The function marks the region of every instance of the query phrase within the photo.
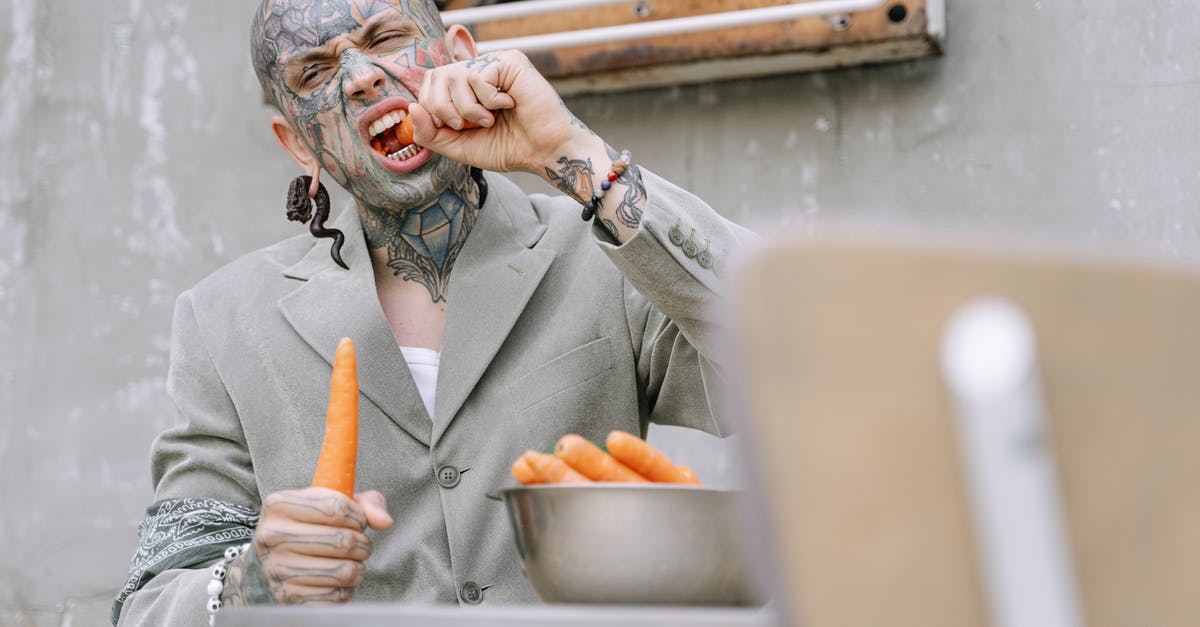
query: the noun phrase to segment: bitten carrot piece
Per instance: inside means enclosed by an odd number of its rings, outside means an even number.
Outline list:
[[[640,438],[622,431],[611,431],[607,438],[606,443],[609,453],[618,461],[653,482],[674,483],[691,483],[686,475],[664,454]]]
[[[405,115],[404,119],[396,126],[395,135],[397,140],[404,146],[410,145],[414,143],[414,126],[411,116]],[[463,130],[470,129],[480,128],[479,124],[464,119]]]
[[[594,481],[626,482],[645,483],[647,479],[620,462],[586,439],[576,434],[568,434],[559,439],[555,447],[555,455],[583,475]]]
[[[535,451],[527,451],[522,458],[526,460],[536,473],[542,483],[582,483],[591,482],[588,478],[577,471],[555,456]]]
[[[518,482],[524,485],[530,485],[542,483],[541,479],[529,460],[524,455],[517,459],[512,466],[512,475]]]
[[[332,371],[325,437],[312,482],[312,486],[331,488],[353,499],[358,439],[358,401],[359,391],[356,372],[356,360],[353,342],[348,338],[342,338],[337,348]]]

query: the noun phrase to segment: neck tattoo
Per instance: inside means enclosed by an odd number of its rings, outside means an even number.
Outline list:
[[[482,201],[479,186],[469,175],[467,168],[462,168],[462,176],[458,177],[438,196],[428,203],[402,212],[395,212],[379,208],[359,208],[369,249],[386,249],[388,266],[396,277],[425,285],[434,303],[445,302],[451,271],[461,249],[476,221]]]

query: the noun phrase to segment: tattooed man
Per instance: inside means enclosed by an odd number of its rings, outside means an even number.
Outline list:
[[[346,235],[340,264],[331,259],[329,242],[302,235],[240,258],[181,295],[176,307],[168,388],[180,417],[153,445],[155,500],[139,528],[140,544],[112,618],[123,625],[204,625],[221,606],[344,602],[350,599],[426,603],[520,603],[538,600],[523,575],[503,507],[486,495],[511,484],[510,465],[525,449],[546,450],[566,432],[601,441],[612,428],[643,434],[650,421],[722,433],[713,395],[722,379],[714,354],[712,307],[726,258],[747,235],[695,197],[622,156],[574,115],[524,55],[514,51],[478,55],[471,34],[461,26],[444,28],[434,0],[263,0],[252,21],[254,69],[279,112],[271,124],[278,141],[312,183],[335,180],[356,202],[330,225]],[[343,335],[357,343],[361,396],[358,486],[365,491],[351,498],[309,484],[322,437],[332,353]],[[496,172],[539,174],[562,194],[527,196]],[[249,543],[249,550],[224,558],[225,549]],[[398,131],[408,120],[414,128],[411,140]]]

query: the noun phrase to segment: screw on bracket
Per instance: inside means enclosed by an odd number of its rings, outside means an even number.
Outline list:
[[[826,16],[825,19],[830,26],[835,31],[846,31],[851,25],[851,18],[849,14],[838,14],[834,15]]]

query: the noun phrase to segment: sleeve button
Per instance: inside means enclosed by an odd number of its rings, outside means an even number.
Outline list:
[[[678,226],[673,226],[669,231],[668,236],[672,244],[679,246],[683,244],[684,240],[684,236],[681,230]]]
[[[695,258],[699,252],[697,244],[693,240],[689,240],[683,243],[682,248],[683,253],[689,258]]]
[[[706,249],[697,255],[697,261],[700,266],[705,269],[709,269],[713,267],[713,260],[712,255],[708,249]]]

